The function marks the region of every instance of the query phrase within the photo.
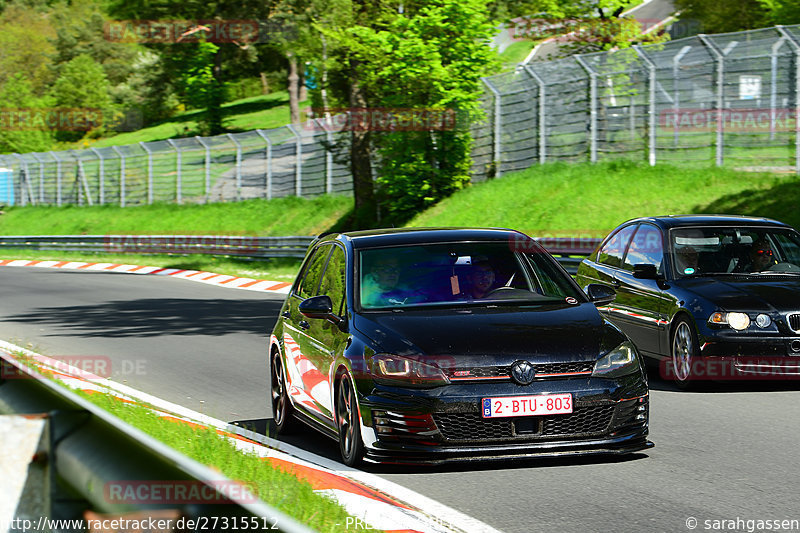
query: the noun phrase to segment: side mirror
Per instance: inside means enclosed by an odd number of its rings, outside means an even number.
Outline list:
[[[634,278],[641,279],[652,279],[654,280],[659,278],[656,266],[652,264],[635,264],[634,267],[633,274]]]
[[[605,305],[613,302],[616,297],[616,293],[613,288],[602,284],[589,284],[586,288],[586,292],[589,297],[590,301],[596,305]]]
[[[298,309],[301,314],[308,318],[317,319],[326,319],[332,317],[332,301],[330,297],[326,295],[321,295],[308,298],[298,304]]]

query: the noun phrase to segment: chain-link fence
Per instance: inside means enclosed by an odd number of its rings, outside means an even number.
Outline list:
[[[627,159],[641,162],[775,168],[800,171],[800,25],[716,35],[701,35],[660,44],[519,66],[516,71],[484,78],[486,119],[471,125],[473,136],[473,181],[480,181],[543,162]],[[352,192],[352,179],[348,168],[340,163],[331,147],[347,140],[346,124],[316,119],[298,125],[211,137],[199,137],[61,152],[0,155],[0,189],[0,204],[107,204],[132,205],[156,202],[194,203]]]
[[[18,154],[0,156],[0,165],[13,171],[13,179],[5,189],[17,193],[0,198],[0,204],[41,205],[78,204],[82,205],[115,204],[126,206],[157,202],[198,203],[290,196],[311,196],[329,193],[348,193],[352,189],[349,169],[336,161],[330,148],[341,133],[321,120],[313,120],[270,130],[260,130],[209,137],[182,138],[120,146],[56,152]]]
[[[635,161],[784,169],[800,173],[800,25],[726,34],[697,36],[664,43],[604,53],[579,55],[556,61],[532,63],[511,72],[485,78],[489,124],[475,130],[473,180],[478,181],[549,161],[604,161],[623,158]]]

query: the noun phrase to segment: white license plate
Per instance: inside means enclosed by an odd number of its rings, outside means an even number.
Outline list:
[[[482,417],[487,418],[512,417],[573,413],[572,395],[567,392],[562,394],[552,394],[506,397],[482,398]]]

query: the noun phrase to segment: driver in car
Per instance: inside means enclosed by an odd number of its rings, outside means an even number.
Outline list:
[[[747,260],[745,264],[741,264],[737,270],[744,272],[758,272],[767,270],[772,266],[777,264],[774,253],[770,244],[767,240],[762,238],[754,242],[749,252]]]
[[[484,298],[494,289],[495,275],[493,268],[488,261],[482,261],[472,265],[468,278],[469,282],[469,288],[467,292],[467,296],[473,299],[479,299]]]

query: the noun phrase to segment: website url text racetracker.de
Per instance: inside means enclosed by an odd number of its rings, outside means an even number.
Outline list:
[[[166,533],[176,531],[277,531],[281,529],[278,518],[247,516],[203,516],[196,518],[181,517],[174,519],[169,518],[147,517],[132,518],[108,517],[88,519],[78,519],[64,520],[41,517],[37,519],[15,518],[5,523],[0,523],[0,529],[15,533],[23,533],[37,531],[48,533],[52,531],[71,532],[100,531],[113,531],[117,533]]]
[[[714,109],[680,108],[661,110],[658,123],[661,131],[702,132],[712,132],[717,130],[719,123],[724,131],[737,132],[795,132],[797,125],[797,109],[746,108],[736,109]]]

